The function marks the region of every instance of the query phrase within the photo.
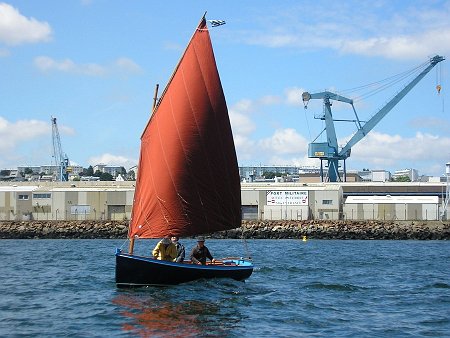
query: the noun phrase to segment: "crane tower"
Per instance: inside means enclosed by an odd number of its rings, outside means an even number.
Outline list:
[[[303,92],[302,98],[306,110],[308,102],[312,99],[323,99],[324,112],[320,119],[325,121],[325,128],[313,142],[309,144],[308,153],[308,157],[313,158],[319,158],[321,161],[321,167],[320,172],[322,181],[324,181],[323,168],[322,161],[327,161],[328,165],[328,180],[331,182],[337,182],[342,181],[339,172],[339,161],[343,161],[344,166],[343,171],[344,176],[342,180],[346,181],[346,174],[345,161],[350,155],[352,147],[366,136],[407,93],[437,64],[445,59],[444,57],[437,55],[430,59],[427,66],[383,107],[366,122],[360,120],[353,105],[353,100],[337,94],[328,91],[310,94],[309,92]],[[339,149],[334,122],[335,121],[354,122],[358,129],[345,146]],[[334,119],[331,110],[332,100],[347,103],[351,105],[355,116],[355,120],[342,120]],[[323,132],[326,130],[327,142],[314,142]]]
[[[56,117],[51,116],[52,126],[52,131],[53,151],[53,155],[56,166],[59,167],[57,178],[58,181],[68,181],[69,167],[69,160],[68,156],[64,153],[62,149],[60,137],[56,120]]]

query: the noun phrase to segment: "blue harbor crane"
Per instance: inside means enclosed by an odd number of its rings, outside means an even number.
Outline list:
[[[318,118],[325,121],[325,128],[308,147],[308,158],[319,158],[321,161],[320,173],[322,182],[324,181],[323,166],[323,160],[327,161],[328,167],[328,181],[333,182],[338,182],[342,180],[339,174],[339,161],[343,161],[343,180],[346,181],[346,173],[345,160],[350,156],[352,147],[366,136],[380,121],[434,66],[445,59],[444,57],[437,55],[429,59],[426,67],[385,105],[366,122],[360,120],[353,105],[353,100],[337,94],[328,91],[313,93],[304,92],[301,96],[306,110],[308,102],[312,99],[322,99],[324,108],[323,115]],[[357,127],[357,131],[346,144],[339,150],[334,121],[354,122]],[[351,105],[355,116],[355,120],[338,120],[333,118],[331,109],[332,101],[340,101]],[[314,142],[326,130],[327,142]],[[440,90],[440,85],[436,87]]]
[[[69,160],[68,156],[64,153],[62,149],[60,137],[56,120],[56,117],[51,116],[52,127],[52,131],[53,151],[53,155],[56,166],[59,167],[59,171],[58,175],[57,180],[62,181],[68,181],[68,177],[70,170],[69,164]]]

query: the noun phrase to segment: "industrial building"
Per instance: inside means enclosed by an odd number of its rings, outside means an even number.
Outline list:
[[[272,220],[306,220],[310,219],[337,220],[449,220],[448,190],[446,182],[378,182],[316,183],[294,183],[290,182],[276,183],[259,182],[261,183],[241,183],[241,190],[243,219]],[[14,184],[4,182],[0,183],[0,220],[123,220],[130,219],[133,200],[135,181],[114,182],[22,182]]]

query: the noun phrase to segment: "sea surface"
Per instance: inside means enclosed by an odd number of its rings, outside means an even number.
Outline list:
[[[7,337],[450,337],[450,241],[403,241],[273,240],[207,240],[206,244],[215,257],[252,255],[256,268],[252,276],[245,282],[229,280],[202,280],[177,286],[148,288],[129,290],[117,289],[114,282],[115,248],[128,245],[122,240],[0,240],[0,337]],[[150,252],[156,240],[140,240],[136,246],[137,253]],[[188,252],[195,243],[190,239],[182,241]]]

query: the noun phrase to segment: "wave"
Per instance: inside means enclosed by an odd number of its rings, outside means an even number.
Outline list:
[[[305,285],[306,288],[317,289],[322,289],[336,291],[350,291],[350,292],[363,290],[365,288],[358,286],[350,284],[333,284],[317,282],[313,282],[315,283],[310,283]]]

